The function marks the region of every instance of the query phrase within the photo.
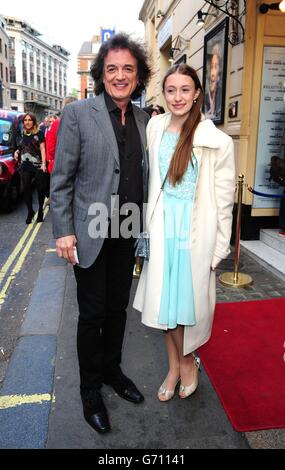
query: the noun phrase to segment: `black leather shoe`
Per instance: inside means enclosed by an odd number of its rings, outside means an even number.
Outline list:
[[[98,432],[103,434],[109,432],[111,428],[106,408],[103,401],[100,391],[96,390],[90,390],[86,391],[81,391],[81,395],[83,407],[84,416],[89,425]]]
[[[122,374],[120,377],[111,378],[104,380],[104,384],[105,383],[111,386],[120,397],[129,401],[136,404],[140,403],[144,401],[144,396],[140,392],[135,385],[129,378]]]

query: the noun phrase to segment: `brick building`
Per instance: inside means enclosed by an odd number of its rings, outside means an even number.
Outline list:
[[[79,75],[79,99],[82,99],[93,96],[94,92],[94,84],[93,80],[90,75],[90,68],[93,61],[101,45],[101,35],[94,35],[91,40],[92,41],[84,42],[82,45],[78,55],[78,66],[77,70]]]

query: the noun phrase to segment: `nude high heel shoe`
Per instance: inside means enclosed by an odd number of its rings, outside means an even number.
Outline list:
[[[199,381],[198,377],[200,369],[200,359],[198,356],[194,357],[194,381],[189,385],[185,386],[181,384],[179,388],[179,397],[183,399],[188,397],[192,394],[194,393],[198,386]]]
[[[169,401],[174,395],[176,387],[180,379],[181,378],[178,378],[174,390],[170,390],[166,389],[164,381],[162,385],[161,385],[158,391],[158,399],[163,402]]]

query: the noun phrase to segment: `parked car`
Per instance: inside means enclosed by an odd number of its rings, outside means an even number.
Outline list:
[[[11,210],[19,197],[20,191],[20,176],[17,170],[19,165],[13,157],[13,155],[16,145],[17,137],[20,133],[22,129],[22,118],[24,113],[13,111],[0,109],[0,207],[6,211]]]

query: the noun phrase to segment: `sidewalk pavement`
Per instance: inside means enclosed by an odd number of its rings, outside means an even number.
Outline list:
[[[160,403],[156,397],[157,390],[167,372],[167,361],[163,337],[160,331],[149,329],[141,324],[139,313],[131,308],[137,281],[133,281],[124,346],[122,367],[124,372],[131,377],[145,396],[145,401],[137,406],[118,397],[110,387],[104,385],[102,392],[110,417],[112,432],[102,436],[95,432],[84,420],[79,391],[79,378],[76,347],[77,306],[75,282],[72,267],[57,257],[55,252],[47,252],[42,264],[15,350],[11,359],[0,396],[23,395],[21,403],[1,410],[0,449],[199,449],[285,448],[285,430],[274,430],[246,433],[238,433],[233,429],[205,372],[202,367],[198,392],[189,400],[180,400],[176,395],[169,403]],[[240,267],[254,278],[254,284],[250,288],[237,290],[223,287],[217,283],[217,301],[222,302],[285,296],[285,283],[246,254],[241,252]],[[233,255],[220,266],[220,271],[233,271]],[[52,238],[49,247],[55,247]]]

